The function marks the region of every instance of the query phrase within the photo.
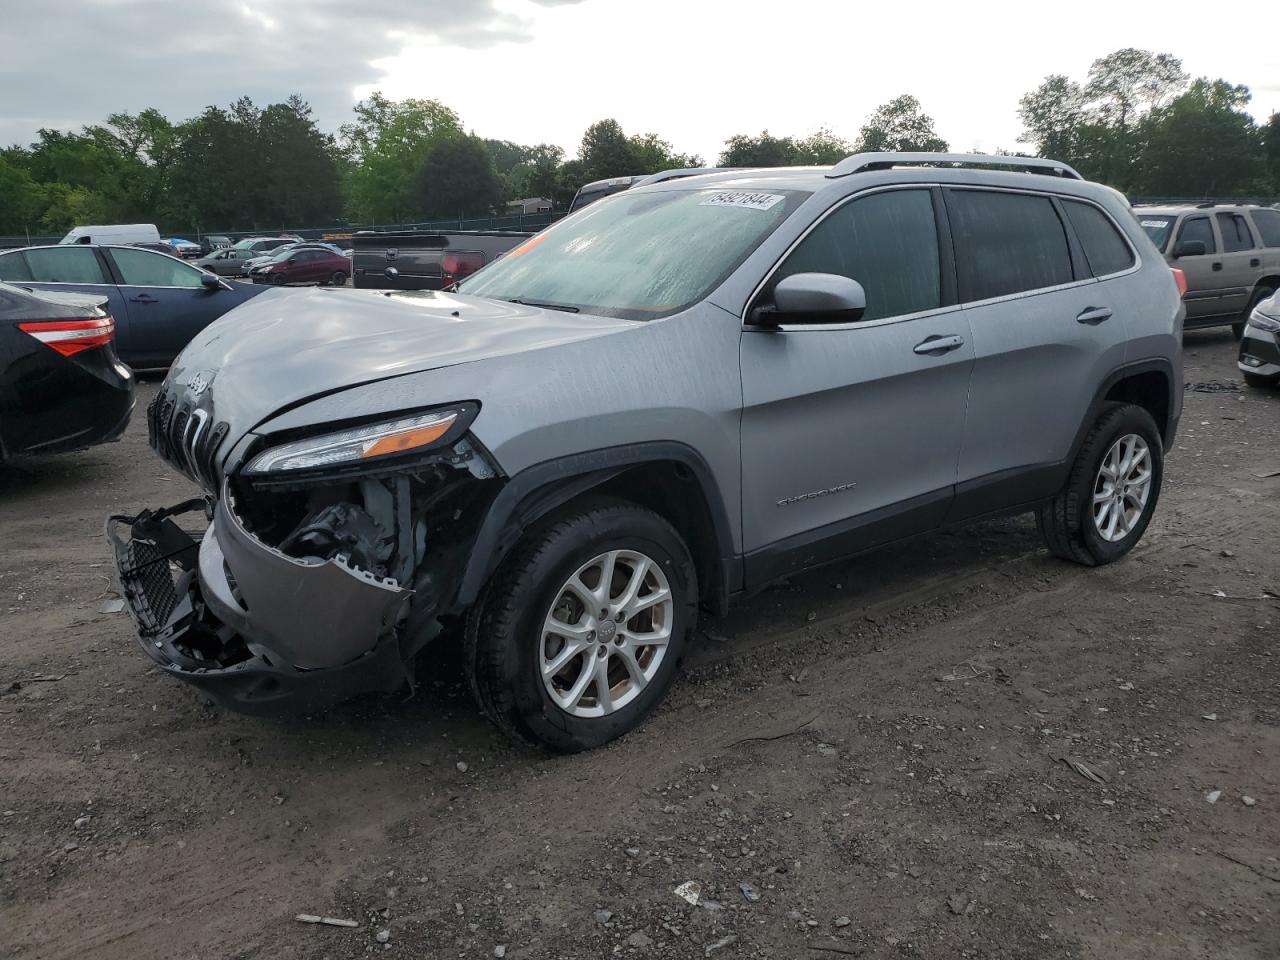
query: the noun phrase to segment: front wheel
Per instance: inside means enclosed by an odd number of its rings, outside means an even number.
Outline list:
[[[1158,428],[1149,411],[1132,404],[1112,403],[1105,406],[1089,432],[1073,464],[1066,485],[1051,501],[1041,506],[1037,514],[1038,527],[1051,553],[1061,558],[1092,566],[1114,562],[1129,552],[1141,538],[1150,521],[1160,494],[1163,468],[1163,446]]]
[[[347,279],[347,275],[341,271],[335,271],[332,275],[330,283],[336,287],[340,287],[345,286]]]
[[[570,507],[531,530],[494,575],[468,620],[465,661],[473,690],[483,710],[503,731],[559,752],[575,752],[599,746],[636,728],[664,697],[675,676],[697,614],[697,581],[689,550],[668,522],[648,509],[623,501],[602,499],[580,507]]]

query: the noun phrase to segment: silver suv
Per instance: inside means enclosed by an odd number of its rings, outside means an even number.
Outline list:
[[[1228,325],[1239,339],[1252,310],[1280,289],[1280,210],[1256,206],[1205,202],[1164,206],[1140,205],[1133,209],[1142,227],[1171,265],[1183,271],[1186,281],[1186,327],[1193,328]]]
[[[1182,302],[1172,273],[1118,194],[1048,160],[930,154],[864,154],[827,168],[734,171],[647,185],[603,199],[547,229],[444,293],[308,289],[267,292],[200,333],[177,361],[148,411],[152,446],[206,491],[188,503],[109,521],[119,575],[146,653],[164,670],[239,711],[306,709],[365,691],[408,689],[441,658],[439,644],[460,643],[478,702],[503,729],[561,752],[597,746],[637,726],[669,689],[698,617],[781,578],[885,543],[994,515],[1034,511],[1051,552],[1089,566],[1122,558],[1144,534],[1160,493],[1164,457],[1180,416]],[[178,526],[181,514],[203,520],[201,533]]]

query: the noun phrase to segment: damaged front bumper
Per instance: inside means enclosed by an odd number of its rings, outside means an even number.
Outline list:
[[[196,499],[162,510],[109,518],[107,526],[122,594],[135,621],[142,650],[165,672],[192,684],[217,702],[244,713],[300,712],[331,704],[363,692],[390,692],[411,683],[410,666],[398,639],[397,621],[405,612],[412,592],[394,580],[357,569],[343,555],[320,561],[289,556],[256,538],[236,515],[233,501],[225,493],[219,500]],[[183,529],[175,519],[195,514],[208,525],[201,533]]]

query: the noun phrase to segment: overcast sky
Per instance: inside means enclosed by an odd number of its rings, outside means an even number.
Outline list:
[[[1239,0],[1216,26],[1204,3],[1151,5],[1118,1],[1036,5],[988,0],[863,4],[842,0],[639,0],[84,0],[1,0],[6,41],[0,64],[0,144],[29,142],[41,126],[73,129],[117,111],[156,107],[172,119],[183,119],[246,94],[262,105],[298,92],[311,103],[323,129],[330,131],[349,118],[351,103],[377,88],[393,98],[437,98],[457,111],[468,128],[485,137],[560,144],[572,156],[588,123],[614,116],[628,133],[656,132],[680,149],[714,161],[726,137],[738,133],[805,135],[822,125],[851,140],[875,106],[901,93],[915,94],[955,150],[1016,147],[1018,98],[1051,72],[1082,79],[1093,59],[1126,45],[1175,54],[1188,72],[1247,84],[1255,96],[1250,110],[1261,120],[1280,108],[1280,43],[1265,39],[1249,25],[1277,24],[1276,0]]]

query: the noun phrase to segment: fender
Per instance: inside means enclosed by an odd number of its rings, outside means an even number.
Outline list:
[[[1067,464],[1073,463],[1089,430],[1097,418],[1108,392],[1119,382],[1129,377],[1148,372],[1156,371],[1164,374],[1169,385],[1168,406],[1168,419],[1161,439],[1166,451],[1172,447],[1181,413],[1182,399],[1180,392],[1181,377],[1176,375],[1172,362],[1163,356],[1125,363],[1111,371],[1104,379],[1095,394],[1073,442]]]
[[[719,562],[717,567],[721,581],[712,595],[724,597],[741,589],[741,562],[734,550],[728,514],[718,486],[705,460],[695,449],[677,441],[653,441],[592,450],[536,464],[512,476],[492,502],[480,526],[458,588],[455,606],[461,610],[474,604],[484,584],[530,524],[583,493],[602,484],[633,466],[671,460],[689,468],[702,491],[710,509]]]

